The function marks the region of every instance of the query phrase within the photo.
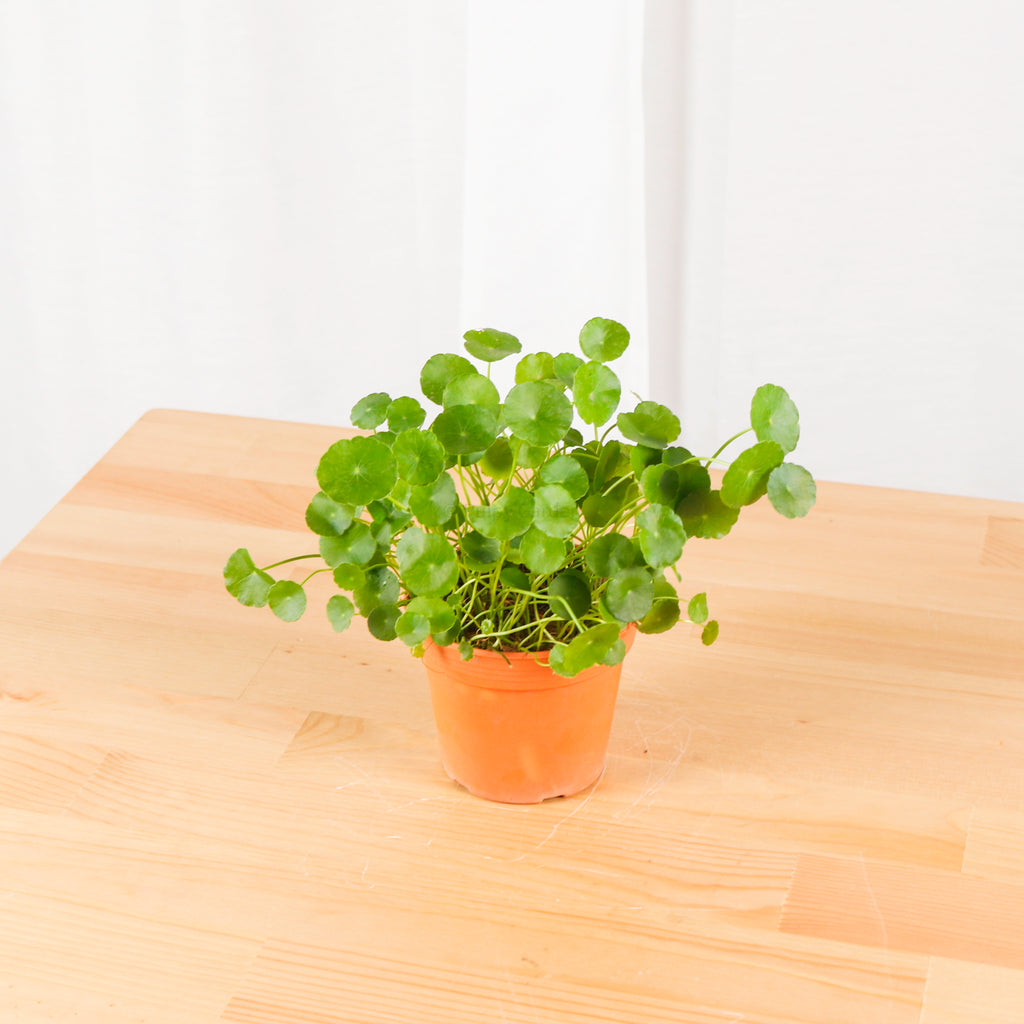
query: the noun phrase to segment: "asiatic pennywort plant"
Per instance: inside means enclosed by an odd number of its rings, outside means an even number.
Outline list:
[[[259,568],[245,548],[233,552],[223,570],[227,590],[245,606],[268,606],[281,620],[296,621],[307,608],[306,586],[317,576],[330,574],[335,590],[325,603],[328,620],[339,633],[360,613],[376,638],[402,641],[419,654],[428,638],[441,645],[456,644],[466,659],[478,648],[547,653],[554,672],[570,677],[595,664],[616,664],[625,655],[620,633],[631,622],[643,633],[665,632],[682,619],[684,606],[667,574],[681,581],[676,565],[688,538],[721,538],[730,532],[742,509],[766,495],[777,512],[790,518],[806,515],[815,501],[815,483],[808,471],[786,459],[799,441],[798,410],[783,388],[768,383],[755,391],[750,408],[750,425],[711,454],[696,455],[678,443],[681,421],[666,406],[647,400],[619,413],[621,382],[609,365],[626,350],[630,335],[620,323],[597,317],[585,324],[578,338],[581,354],[535,352],[518,359],[514,384],[503,397],[490,378],[491,363],[522,352],[517,338],[490,328],[465,333],[465,348],[485,369],[458,353],[431,355],[419,375],[422,394],[436,410],[431,419],[418,398],[374,392],[352,408],[352,424],[372,433],[338,440],[322,455],[317,471],[318,490],[306,510],[305,522],[318,539],[318,550]],[[710,618],[705,593],[687,600],[684,611],[708,645],[718,636],[718,622]],[[322,562],[302,581],[274,578],[271,569],[305,558]],[[730,462],[723,459],[725,449],[749,433],[756,439]],[[725,468],[718,487],[712,482],[711,467]]]

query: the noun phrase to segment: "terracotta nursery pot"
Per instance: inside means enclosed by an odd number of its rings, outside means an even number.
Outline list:
[[[552,672],[544,654],[477,651],[469,661],[462,661],[457,646],[441,647],[427,642],[423,660],[428,676],[443,765],[448,775],[476,796],[505,803],[536,803],[552,797],[573,795],[596,781],[603,772],[622,665],[597,666],[568,679]],[[632,625],[622,635],[628,651],[636,635]]]

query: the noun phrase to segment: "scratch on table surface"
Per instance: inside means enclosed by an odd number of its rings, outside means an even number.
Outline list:
[[[434,796],[418,797],[390,807],[386,808],[386,813],[393,813],[418,804],[433,802],[442,802],[449,803],[453,806],[462,801],[453,799],[451,793],[438,796]]]
[[[335,755],[335,761],[340,765],[359,776],[346,783],[335,787],[335,791],[341,791],[356,786],[363,785],[368,787],[373,794],[383,801],[385,797],[377,785],[373,776],[363,768],[340,755]]]
[[[538,843],[528,850],[515,857],[507,860],[501,857],[502,863],[517,863],[539,850],[548,843],[563,825],[586,807],[598,790],[599,779],[592,787],[584,799],[579,802],[571,811],[555,823],[546,836]],[[487,857],[486,859],[499,859]]]
[[[867,862],[863,851],[858,851],[858,858],[863,876],[865,886],[881,930],[882,949],[888,952],[888,931],[884,915],[881,910],[875,893],[868,876]],[[890,1000],[886,1001],[886,1021],[891,1019],[894,1003]],[[891,986],[894,980],[886,958],[885,963],[885,970]]]
[[[520,1010],[528,1009],[534,1021],[540,1024],[537,1007],[534,1001],[529,998],[529,993],[524,990],[522,994],[527,996],[530,1006],[526,1006],[520,998],[520,993],[510,971],[506,968],[503,972],[507,986],[512,998],[512,1005]],[[499,999],[498,1003],[500,1012],[503,1020],[508,1021],[505,1011],[504,1002]]]
[[[876,895],[868,877],[867,864],[863,851],[858,852],[858,860],[861,866],[865,887],[870,898],[872,906],[881,929],[882,948],[888,950],[888,934],[886,922],[878,903]]]
[[[648,762],[648,771],[647,778],[638,795],[629,805],[614,815],[616,822],[632,816],[642,801],[648,801],[662,788],[681,761],[689,748],[693,732],[692,726],[685,720],[685,716],[681,715],[650,733],[645,733],[639,719],[634,719],[634,724],[639,734]],[[667,731],[676,729],[680,722],[686,722],[686,733],[681,743],[677,741],[675,754],[667,763],[655,779],[656,766],[651,750],[651,741]]]
[[[370,860],[368,857],[362,869],[360,877],[360,883],[367,886],[368,889],[374,889],[377,883],[374,882],[370,883],[366,883],[366,874],[370,864]]]

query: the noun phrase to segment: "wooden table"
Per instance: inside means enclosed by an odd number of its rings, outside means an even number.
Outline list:
[[[0,1021],[267,1024],[549,1022],[829,1024],[1007,1024],[1024,1020],[1024,505],[825,484],[810,518],[790,523],[757,506],[724,542],[689,542],[682,562],[688,594],[704,588],[724,628],[718,645],[705,650],[688,627],[639,640],[625,667],[607,771],[597,788],[538,806],[498,806],[468,796],[442,773],[422,668],[399,643],[380,644],[358,626],[338,638],[317,608],[293,626],[233,603],[219,576],[228,552],[245,543],[266,563],[305,548],[303,517],[318,457],[338,429],[160,410],[147,414],[0,565]]]

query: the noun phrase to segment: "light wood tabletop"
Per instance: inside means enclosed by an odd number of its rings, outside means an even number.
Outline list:
[[[599,784],[575,797],[527,807],[485,803],[448,781],[440,764],[423,668],[401,644],[374,641],[360,623],[335,636],[317,601],[295,625],[238,605],[224,592],[220,571],[231,550],[248,545],[262,564],[315,547],[302,522],[319,454],[343,433],[336,428],[161,410],[147,414],[0,565],[0,1021],[143,1024],[399,1022],[877,1024],[1015,1024],[1024,1020],[1024,505],[824,483],[810,517],[789,522],[756,505],[724,541],[688,541],[681,564],[686,595],[705,589],[723,630],[718,644],[704,649],[692,626],[638,639],[624,667],[607,769]]]

